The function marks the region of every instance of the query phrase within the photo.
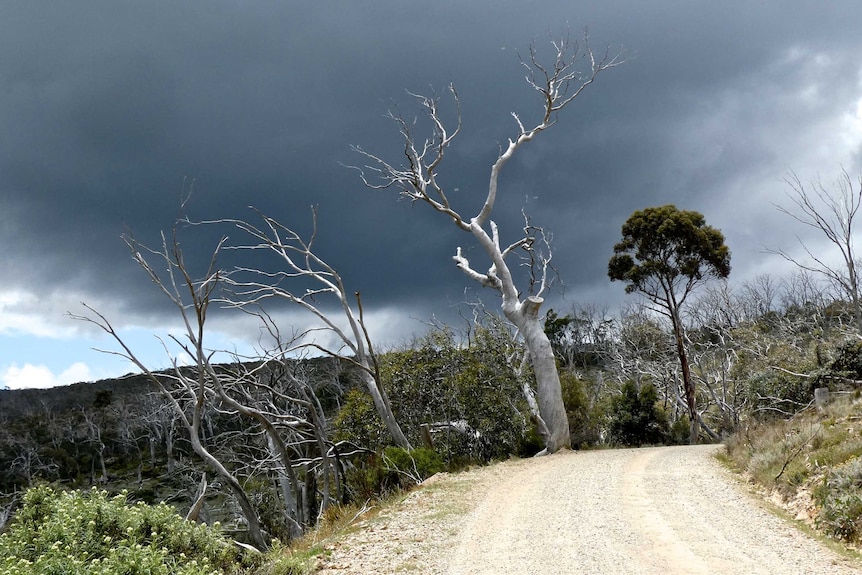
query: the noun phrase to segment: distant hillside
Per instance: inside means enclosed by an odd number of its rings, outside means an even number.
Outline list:
[[[104,379],[94,382],[84,382],[44,389],[34,389],[0,390],[0,418],[9,422],[17,421],[23,416],[35,411],[59,413],[95,406],[98,394],[110,402],[127,400],[134,403],[136,399],[146,394],[160,391],[144,374],[130,374],[117,378]],[[356,368],[347,360],[340,360],[340,366],[333,368],[333,358],[323,357],[296,360],[304,374],[314,379],[331,378],[333,371],[339,373],[338,380],[345,389],[355,386],[356,382],[351,372]]]
[[[44,480],[68,488],[85,488],[96,485],[114,492],[126,489],[132,499],[148,502],[169,501],[181,508],[187,508],[207,467],[193,451],[188,430],[156,384],[143,374],[131,374],[118,378],[44,389],[0,390],[0,513],[14,503],[22,490]],[[259,363],[227,364],[212,366],[229,380],[239,373],[257,372],[262,378],[287,370],[310,386],[325,417],[331,417],[341,406],[343,394],[359,382],[353,365],[348,359],[310,358],[263,366]],[[261,464],[260,451],[267,448],[258,441],[259,431],[254,422],[212,401],[201,415],[201,438],[232,466],[243,467],[245,459]],[[234,520],[234,509],[223,504],[229,497],[219,481],[211,481],[207,497],[211,504],[206,513],[225,523]],[[194,403],[187,393],[176,393],[179,403],[187,410]],[[155,373],[165,377],[166,388],[178,388],[169,370]],[[309,434],[304,428],[284,426],[285,436]],[[299,441],[293,454],[298,458],[305,457],[305,444]],[[184,375],[195,381],[195,367],[184,367]],[[302,421],[302,407],[298,406],[289,416],[297,415],[294,424]],[[290,401],[288,396],[280,395],[277,401]],[[276,386],[270,392],[279,394]]]
[[[95,405],[97,394],[109,394],[111,400],[136,398],[158,389],[143,374],[129,374],[123,377],[42,389],[0,390],[0,416],[7,421],[16,421],[29,412],[38,411],[48,411],[58,413]]]

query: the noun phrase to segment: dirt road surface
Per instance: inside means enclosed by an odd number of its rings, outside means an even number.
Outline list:
[[[713,458],[717,445],[560,453],[549,457],[517,461],[440,478],[330,549],[331,554],[319,573],[363,574],[416,573],[439,575],[567,574],[626,575],[722,574],[735,575],[777,574],[840,575],[862,573],[862,565],[842,558],[769,512]]]

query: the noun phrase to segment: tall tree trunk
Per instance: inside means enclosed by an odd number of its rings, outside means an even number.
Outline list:
[[[284,516],[289,528],[291,538],[296,538],[302,535],[303,529],[297,519],[297,504],[293,486],[286,471],[282,468],[277,472],[277,480],[279,488],[281,492],[284,508]],[[267,435],[267,443],[271,456],[276,459],[280,459],[281,454],[278,447],[272,437],[273,436]]]
[[[156,469],[156,438],[151,434],[148,441],[149,445],[150,460],[153,469]]]
[[[549,340],[539,317],[539,310],[544,298],[531,296],[518,306],[503,306],[504,314],[520,331],[528,350],[536,381],[539,410],[548,433],[544,439],[547,451],[552,453],[562,448],[571,447],[571,438],[568,420],[563,401],[560,381],[557,369],[555,356]]]
[[[193,429],[191,435],[191,442],[194,451],[227,483],[238,503],[246,520],[251,541],[259,550],[266,550],[269,546],[262,532],[259,517],[249,497],[236,477],[214,456],[203,446],[198,435],[198,429]]]
[[[100,482],[102,484],[107,484],[108,478],[104,454],[106,447],[100,440],[99,445],[98,454],[101,473]]]
[[[688,409],[690,422],[690,433],[689,444],[696,445],[699,439],[700,429],[699,417],[697,412],[695,387],[691,377],[691,373],[687,355],[685,348],[684,341],[683,327],[677,309],[671,310],[671,316],[678,356],[680,362],[686,403]]]
[[[167,473],[172,474],[175,468],[174,445],[175,424],[172,422],[166,430],[165,440],[166,450],[166,465]]]
[[[411,445],[403,432],[394,415],[387,395],[371,373],[372,368],[366,360],[362,362],[363,369],[359,370],[360,376],[373,400],[376,410],[389,432],[392,439],[396,445],[408,450],[412,449]]]

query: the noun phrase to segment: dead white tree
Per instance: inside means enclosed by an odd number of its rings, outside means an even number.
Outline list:
[[[364,319],[363,309],[359,292],[349,293],[339,272],[313,251],[317,225],[316,210],[312,209],[313,231],[307,241],[298,232],[259,212],[263,225],[256,225],[244,220],[226,219],[202,223],[211,224],[230,224],[247,233],[255,243],[229,246],[227,249],[265,251],[275,255],[279,265],[277,271],[269,272],[259,269],[238,267],[225,280],[234,294],[222,302],[228,306],[242,309],[261,318],[272,335],[277,328],[271,318],[260,314],[261,305],[269,300],[282,300],[296,305],[308,312],[320,322],[320,327],[310,331],[328,331],[341,343],[341,349],[333,350],[315,341],[303,342],[300,336],[296,345],[280,350],[281,356],[288,356],[309,348],[333,357],[341,357],[353,363],[381,418],[395,444],[409,450],[411,445],[395,417],[385,390],[381,384],[375,353]],[[321,302],[327,297],[334,301],[337,310],[326,309]]]
[[[133,257],[154,283],[179,311],[185,329],[184,340],[177,336],[170,336],[195,362],[194,369],[183,369],[171,354],[172,370],[167,374],[157,374],[144,364],[103,314],[83,303],[89,315],[68,314],[73,318],[90,323],[100,328],[118,344],[122,351],[109,351],[105,352],[123,357],[135,364],[162,393],[172,406],[175,414],[186,428],[194,452],[214,470],[229,487],[244,515],[252,542],[260,549],[267,549],[268,541],[261,527],[259,515],[238,477],[214,454],[207,448],[202,439],[202,424],[205,407],[212,401],[211,360],[213,352],[204,347],[205,324],[214,293],[224,273],[214,265],[223,240],[214,252],[208,268],[202,279],[193,279],[185,263],[176,236],[171,243],[162,233],[162,245],[158,251],[148,248],[129,237],[124,237]],[[149,259],[154,258],[167,267],[164,278]]]
[[[491,262],[488,272],[479,272],[470,262],[459,247],[453,259],[458,267],[471,279],[500,293],[503,313],[518,329],[527,347],[537,384],[540,427],[546,428],[545,443],[548,453],[570,445],[569,427],[563,403],[555,358],[539,313],[547,283],[550,254],[538,254],[535,248],[537,228],[528,225],[522,238],[507,246],[502,245],[497,225],[490,218],[497,199],[499,177],[505,165],[522,146],[556,123],[559,112],[577,98],[594,81],[598,74],[623,63],[622,55],[611,56],[608,51],[597,57],[590,47],[585,33],[582,45],[567,38],[552,42],[555,53],[553,64],[547,67],[541,63],[534,45],[530,47],[529,58],[523,61],[528,85],[539,93],[542,103],[541,119],[528,128],[517,114],[512,114],[517,126],[517,137],[510,139],[492,166],[487,194],[483,206],[474,217],[465,217],[451,205],[448,193],[438,179],[439,167],[448,148],[461,130],[459,97],[453,86],[448,87],[458,114],[454,129],[447,128],[440,112],[438,98],[413,94],[430,119],[432,135],[423,141],[415,140],[411,122],[391,112],[388,116],[398,124],[405,143],[406,165],[397,166],[358,147],[353,148],[371,162],[367,169],[373,177],[360,170],[364,183],[371,188],[378,189],[394,187],[406,198],[424,203],[452,220],[457,227],[473,236]],[[538,289],[522,300],[506,258],[518,250],[527,250],[538,267]]]
[[[328,423],[315,389],[286,366],[311,348],[338,359],[354,362],[395,442],[410,450],[408,441],[395,420],[387,397],[379,383],[379,372],[358,293],[352,306],[340,274],[312,251],[317,227],[309,240],[261,213],[262,226],[231,219],[203,222],[180,221],[187,224],[229,224],[249,234],[250,244],[229,246],[235,250],[264,250],[277,254],[278,272],[236,266],[228,272],[216,267],[217,256],[228,248],[224,237],[214,249],[207,269],[199,279],[193,278],[178,243],[176,226],[171,241],[163,234],[160,249],[150,249],[130,237],[124,237],[134,259],[179,313],[184,333],[168,337],[195,365],[182,368],[163,342],[173,369],[156,374],[143,364],[104,315],[84,304],[89,314],[70,316],[97,325],[118,343],[122,351],[110,352],[130,360],[158,387],[190,437],[194,452],[218,474],[231,490],[244,515],[252,541],[261,549],[268,544],[261,517],[239,479],[262,471],[276,477],[290,538],[317,522],[317,514],[342,497],[340,458],[352,455],[328,440]],[[213,303],[225,310],[239,310],[256,318],[264,335],[253,357],[241,357],[235,352],[207,349],[204,344],[207,320]],[[206,414],[214,411],[254,422],[246,447],[260,456],[250,462],[231,456],[229,448],[218,452],[209,444],[215,435],[211,426],[206,428]],[[295,303],[318,318],[320,325],[285,340],[272,315],[262,305],[273,298]],[[304,338],[323,330],[336,334],[342,345],[336,351]],[[338,301],[344,314],[328,313],[316,302],[329,294]],[[219,353],[230,358],[230,365],[212,363]]]
[[[829,265],[824,256],[813,251],[799,238],[800,244],[811,261],[804,261],[782,249],[770,250],[791,262],[801,269],[824,276],[845,296],[851,305],[858,334],[862,334],[862,297],[860,293],[859,260],[855,250],[853,234],[856,217],[862,204],[862,175],[855,183],[847,171],[842,169],[841,175],[837,178],[832,189],[827,188],[818,178],[806,187],[795,173],[791,172],[785,180],[791,190],[786,194],[796,209],[776,205],[778,210],[799,222],[822,233],[838,250],[842,259],[842,266]]]

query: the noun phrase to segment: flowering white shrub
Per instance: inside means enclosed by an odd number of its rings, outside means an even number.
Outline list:
[[[65,492],[44,486],[30,489],[25,495],[23,503],[8,530],[0,536],[0,575],[27,574],[54,575],[217,575],[236,572],[238,559],[236,548],[213,528],[184,520],[168,505],[129,504],[125,494],[110,497],[107,492],[98,490]]]

